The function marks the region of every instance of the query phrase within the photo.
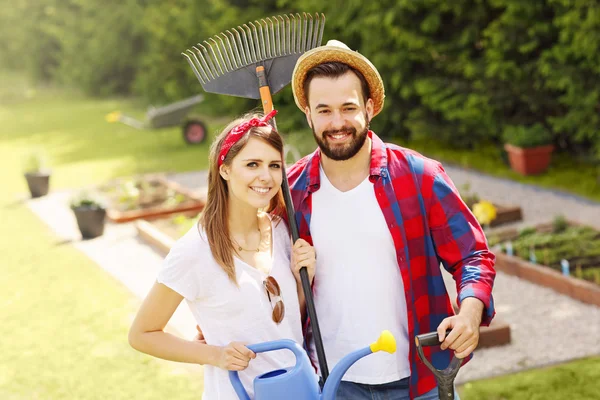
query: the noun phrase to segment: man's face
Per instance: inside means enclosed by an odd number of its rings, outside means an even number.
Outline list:
[[[312,129],[316,141],[324,155],[331,159],[339,161],[351,159],[362,148],[366,140],[370,121],[373,111],[373,103],[371,99],[364,103],[360,79],[351,71],[337,78],[319,77],[313,78],[309,85],[307,94],[308,104],[305,111],[309,125]]]

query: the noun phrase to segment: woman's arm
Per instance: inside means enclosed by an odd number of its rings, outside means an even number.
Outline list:
[[[224,347],[210,345],[197,341],[186,340],[165,332],[164,328],[183,299],[181,295],[161,283],[155,283],[140,308],[131,326],[128,337],[130,345],[138,351],[160,358],[178,362],[213,365],[227,370],[242,370],[246,368],[250,359],[256,356],[241,343],[233,342]]]

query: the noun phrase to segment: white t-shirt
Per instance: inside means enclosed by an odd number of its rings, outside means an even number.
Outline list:
[[[278,224],[272,222],[273,252],[271,274],[279,283],[285,307],[285,317],[279,325],[272,320],[272,308],[262,282],[268,275],[237,258],[234,259],[238,287],[233,283],[214,259],[204,232],[200,234],[196,225],[175,243],[159,271],[157,280],[183,296],[202,331],[208,345],[224,346],[235,340],[249,344],[282,339],[290,339],[302,344],[302,334],[296,282],[290,267],[291,243],[285,221]],[[295,365],[295,356],[288,350],[279,350],[274,352],[259,353],[244,371],[239,372],[240,379],[249,395],[253,397],[253,381],[256,376],[266,372]],[[227,371],[207,364],[204,368],[204,389],[203,400],[238,400],[230,382]]]
[[[397,351],[393,354],[380,352],[366,356],[355,363],[347,372],[342,380],[366,384],[381,384],[400,380],[410,375],[407,311],[404,288],[397,260],[393,239],[375,195],[373,185],[368,178],[351,190],[342,192],[333,186],[321,168],[321,188],[312,194],[312,209],[310,229],[317,256],[314,283],[314,300],[329,369],[332,370],[341,358],[354,351],[368,346],[378,338],[382,330],[390,330],[397,341]],[[313,362],[318,366],[314,341],[310,345]]]

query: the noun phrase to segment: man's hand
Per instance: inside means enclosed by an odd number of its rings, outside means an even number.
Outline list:
[[[479,329],[481,322],[484,306],[481,301],[473,297],[468,297],[462,303],[458,315],[444,319],[437,329],[439,340],[442,342],[441,347],[442,350],[449,348],[455,351],[456,357],[460,359],[465,358],[474,351],[478,344],[479,338]],[[453,330],[445,338],[445,333],[449,329]]]

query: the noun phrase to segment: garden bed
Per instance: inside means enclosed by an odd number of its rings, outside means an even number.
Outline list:
[[[183,212],[189,212],[196,216],[205,206],[205,199],[176,183],[168,180],[161,176],[143,176],[127,179],[120,179],[101,186],[99,190],[108,200],[107,217],[111,222],[122,223],[142,219],[150,220],[160,218]]]
[[[522,220],[522,211],[521,207],[513,205],[504,205],[491,202],[496,210],[496,216],[489,225],[490,227],[494,227],[508,223],[517,222]],[[468,183],[462,186],[460,192],[463,199],[468,207],[472,210],[474,205],[475,204],[482,200],[478,194],[470,192],[470,184]]]
[[[141,238],[159,250],[163,254],[167,254],[177,239],[184,235],[198,220],[197,215],[193,213],[178,213],[180,214],[170,216],[166,218],[149,221],[141,220],[136,221],[136,228]]]
[[[497,214],[495,219],[490,223],[490,227],[494,227],[505,224],[520,221],[522,220],[522,211],[521,207],[515,206],[508,206],[492,203],[496,209]]]
[[[496,268],[504,272],[553,289],[583,302],[600,306],[600,232],[590,227],[579,225],[558,218],[551,224],[545,224],[527,228],[518,232],[514,230],[493,233],[488,239],[490,246],[498,248],[496,264]]]

